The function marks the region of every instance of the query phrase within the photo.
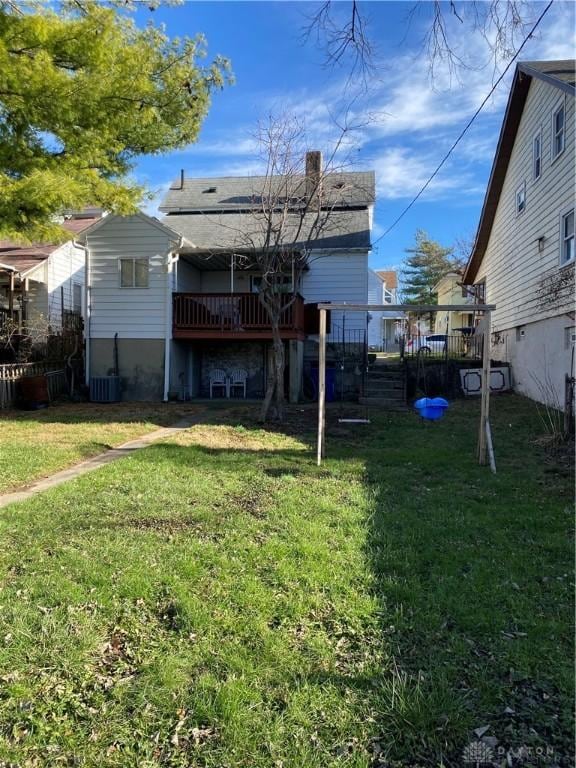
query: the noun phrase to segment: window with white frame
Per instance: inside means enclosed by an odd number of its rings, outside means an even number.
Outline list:
[[[542,170],[542,134],[540,129],[533,138],[533,179],[537,180],[540,178]]]
[[[554,111],[552,117],[552,161],[563,152],[565,144],[565,105],[563,100]]]
[[[123,288],[147,288],[149,284],[149,262],[147,258],[130,258],[122,258],[119,260],[120,280],[120,286]]]
[[[526,184],[524,181],[521,186],[517,189],[516,194],[516,210],[517,214],[521,214],[525,210],[526,206]]]
[[[561,231],[560,235],[561,251],[561,264],[565,264],[574,260],[575,256],[575,226],[574,209],[573,209],[562,215],[561,220]]]

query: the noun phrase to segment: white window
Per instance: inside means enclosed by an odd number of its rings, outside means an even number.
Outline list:
[[[540,179],[542,168],[542,135],[540,129],[533,139],[533,179],[536,180]]]
[[[121,258],[119,261],[120,277],[120,286],[124,288],[147,288],[149,284],[149,263],[147,258]]]
[[[552,161],[563,152],[565,144],[565,105],[563,100],[553,113],[552,120]]]
[[[565,264],[574,260],[575,256],[575,226],[574,209],[573,209],[561,216],[561,236],[560,240],[561,246],[561,264]]]
[[[517,214],[521,214],[525,210],[526,206],[526,184],[524,181],[521,186],[517,189],[516,194],[516,210]]]

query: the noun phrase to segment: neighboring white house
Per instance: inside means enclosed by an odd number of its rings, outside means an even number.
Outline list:
[[[74,237],[97,219],[92,211],[86,214],[76,213],[63,221],[62,226],[70,232],[71,239],[63,244],[34,244],[26,246],[6,241],[0,241],[0,313],[4,316],[12,316],[21,327],[36,327],[57,334],[71,319],[81,317],[85,276],[85,250],[75,242]]]
[[[263,396],[272,335],[268,318],[258,296],[260,275],[247,257],[246,237],[258,208],[260,177],[186,179],[182,176],[169,190],[160,208],[166,215],[162,222],[142,214],[127,217],[109,216],[81,235],[87,249],[87,310],[86,317],[87,377],[108,376],[118,368],[125,399],[145,400],[209,396],[211,373],[220,368],[229,373],[237,367],[247,371],[247,397]],[[308,245],[312,253],[297,290],[300,296],[283,316],[281,330],[286,345],[290,399],[295,401],[301,392],[304,340],[314,338],[318,319],[316,303],[323,301],[366,303],[368,290],[368,260],[374,191],[374,173],[342,173],[333,179],[333,191],[323,190],[330,209],[330,228]],[[347,328],[365,329],[366,314],[346,317]],[[332,322],[337,323],[342,319],[333,312]],[[293,288],[287,275],[287,294]]]
[[[398,312],[374,311],[370,314],[370,319],[368,327],[368,342],[370,349],[381,351],[390,351],[396,348],[404,315]],[[376,270],[368,269],[368,304],[374,305],[391,304],[398,304],[397,289],[398,285],[397,274],[394,270]]]
[[[519,62],[516,70],[500,135],[473,251],[464,275],[464,283],[475,286],[476,300],[495,304],[492,331],[492,359],[511,363],[515,390],[536,400],[554,405],[563,404],[566,375],[573,375],[575,308],[574,304],[575,116],[575,61]]]

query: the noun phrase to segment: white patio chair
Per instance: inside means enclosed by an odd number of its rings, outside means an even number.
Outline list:
[[[230,393],[228,380],[225,371],[221,369],[212,369],[209,374],[210,394],[210,398],[213,399],[213,392],[214,388],[219,389],[217,388],[223,389],[225,397],[229,397]]]
[[[241,388],[242,392],[242,396],[245,400],[246,396],[246,384],[248,375],[245,369],[235,369],[230,372],[229,387],[229,391],[231,396],[233,389]]]

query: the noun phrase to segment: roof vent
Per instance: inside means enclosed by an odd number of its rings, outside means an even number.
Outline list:
[[[217,187],[213,186],[214,187],[210,187],[204,190],[204,193],[214,193],[217,191]]]
[[[333,185],[335,189],[342,189],[345,187],[345,183],[343,182],[338,182]]]

